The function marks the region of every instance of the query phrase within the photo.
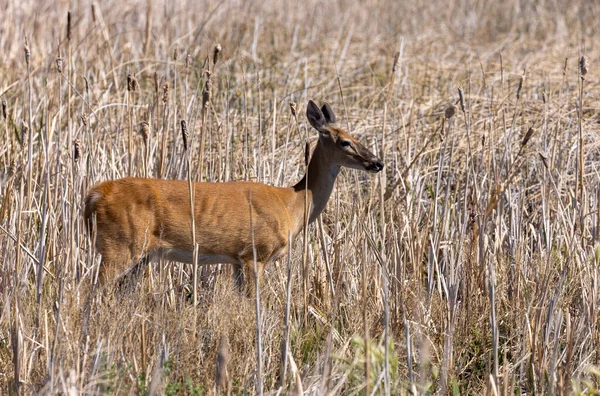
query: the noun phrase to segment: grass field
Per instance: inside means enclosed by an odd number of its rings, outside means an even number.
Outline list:
[[[595,1],[388,0],[348,1],[154,1],[7,1],[0,15],[0,394],[207,394],[231,392],[235,394],[600,394],[600,78],[600,7]],[[100,258],[94,251],[82,219],[85,192],[96,183],[129,175],[181,179],[201,181],[251,180],[279,186],[294,185],[304,174],[305,143],[315,144],[318,135],[305,118],[307,100],[331,103],[340,124],[384,160],[385,170],[377,175],[344,169],[323,216],[310,226],[307,240],[297,237],[291,256],[267,267],[261,286],[259,316],[253,300],[237,293],[228,264],[202,267],[195,299],[192,266],[168,262],[153,265],[126,290],[99,289],[95,281]],[[281,370],[285,328],[289,333],[289,358]],[[186,120],[189,148],[185,154],[179,121]],[[289,103],[296,103],[297,118],[293,117]]]

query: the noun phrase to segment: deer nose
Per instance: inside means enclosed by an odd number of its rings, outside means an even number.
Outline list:
[[[384,165],[381,161],[377,161],[374,165],[374,166],[376,170],[376,171],[380,171],[383,170],[384,166]]]

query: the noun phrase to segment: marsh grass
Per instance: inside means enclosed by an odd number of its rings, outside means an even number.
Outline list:
[[[99,2],[84,7],[61,1],[10,2],[2,11],[0,42],[0,133],[0,394],[200,394],[213,392],[254,393],[258,383],[266,394],[437,394],[594,394],[599,387],[600,345],[599,313],[600,217],[599,150],[598,7],[589,1],[523,2],[408,1],[256,2],[158,2],[151,1]],[[291,186],[304,172],[305,145],[317,139],[304,117],[305,104],[312,99],[333,104],[340,123],[385,160],[385,173],[378,177],[355,171],[343,171],[325,214],[297,241],[289,257],[267,267],[258,304],[236,292],[228,265],[198,268],[166,262],[144,268],[145,276],[133,277],[125,290],[100,289],[96,282],[99,261],[82,220],[83,196],[94,183],[129,175],[209,181],[249,180]]]

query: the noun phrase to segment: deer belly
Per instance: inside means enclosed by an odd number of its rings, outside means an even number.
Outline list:
[[[188,250],[173,248],[168,249],[160,249],[152,253],[151,257],[154,262],[160,259],[191,264],[193,263],[193,253]],[[217,254],[205,254],[199,251],[197,259],[198,264],[222,264],[227,263],[234,264],[238,264],[239,260],[234,259],[229,256]]]

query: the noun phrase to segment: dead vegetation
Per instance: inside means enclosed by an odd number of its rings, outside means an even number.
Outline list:
[[[600,246],[599,115],[598,47],[600,8],[592,1],[374,1],[162,2],[150,1],[97,2],[70,7],[71,2],[27,1],[5,5],[0,22],[0,135],[0,393],[20,394],[201,394],[214,392],[286,394],[523,394],[597,394],[600,380],[599,281]],[[166,262],[148,269],[122,292],[95,288],[98,260],[82,223],[83,197],[91,184],[128,175],[210,181],[253,180],[280,186],[296,183],[304,172],[304,146],[316,139],[303,114],[309,98],[333,103],[340,123],[382,158],[386,166],[380,176],[343,172],[324,215],[309,228],[306,250],[300,236],[290,257],[266,268],[259,309],[235,291],[228,266],[200,267],[196,280],[192,266]]]

